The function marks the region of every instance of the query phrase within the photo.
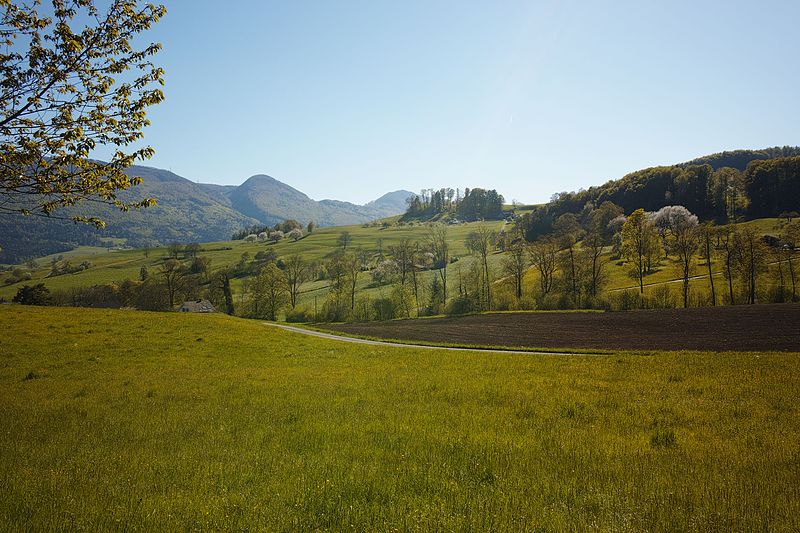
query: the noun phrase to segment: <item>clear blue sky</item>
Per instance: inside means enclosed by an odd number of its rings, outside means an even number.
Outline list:
[[[268,173],[317,199],[332,198],[362,203],[391,190],[447,186],[496,188],[509,199],[538,203],[555,192],[596,185],[642,167],[679,162],[719,150],[800,144],[800,71],[798,67],[800,2],[792,1],[484,1],[349,1],[218,2],[205,0],[167,2],[168,14],[148,36],[165,46],[157,60],[166,68],[166,101],[149,113],[153,123],[145,135],[157,154],[149,163],[197,181],[237,185],[254,173]]]

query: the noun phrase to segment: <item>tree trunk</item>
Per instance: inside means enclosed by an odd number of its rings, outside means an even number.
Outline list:
[[[712,306],[716,306],[716,300],[714,284],[712,271],[711,252],[711,246],[710,239],[706,238],[705,242],[707,265],[709,279],[711,292],[711,298]]]

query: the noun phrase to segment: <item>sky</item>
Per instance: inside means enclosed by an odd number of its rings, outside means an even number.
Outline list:
[[[155,61],[166,69],[165,102],[147,112],[152,122],[144,138],[157,154],[146,163],[203,183],[238,184],[255,174],[268,174],[318,199],[329,198],[364,203],[392,190],[449,187],[494,187],[508,199],[528,203],[545,202],[553,193],[597,185],[647,166],[676,163],[723,150],[800,144],[800,70],[798,66],[800,2],[791,1],[481,1],[236,1],[166,1],[168,13],[145,37],[164,45]]]

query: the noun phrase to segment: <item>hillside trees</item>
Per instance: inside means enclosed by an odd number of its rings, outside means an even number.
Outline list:
[[[753,161],[747,168],[744,175],[746,193],[750,203],[749,216],[760,217],[776,216],[780,213],[796,210],[800,201],[800,157],[791,157],[760,161]]]
[[[153,198],[125,202],[117,194],[141,182],[141,178],[128,176],[125,172],[134,162],[152,157],[153,148],[145,146],[126,152],[126,148],[143,138],[142,129],[149,124],[146,109],[162,101],[163,70],[152,63],[152,58],[162,47],[157,43],[140,48],[134,47],[134,39],[165,15],[165,7],[128,0],[113,0],[102,13],[92,0],[78,2],[53,1],[52,6],[44,7],[38,3],[0,2],[0,40],[7,49],[0,59],[3,82],[0,95],[0,212],[58,217],[57,210],[89,200],[113,206],[123,211],[153,205]],[[72,220],[104,226],[103,220],[84,211],[71,211]],[[91,157],[100,146],[114,147],[110,161],[102,162]]]
[[[403,218],[407,220],[421,218],[432,218],[447,213],[456,215],[465,220],[498,219],[503,216],[503,197],[495,190],[488,190],[480,188],[465,189],[463,197],[458,190],[450,188],[426,189],[419,194],[409,198],[407,210]]]

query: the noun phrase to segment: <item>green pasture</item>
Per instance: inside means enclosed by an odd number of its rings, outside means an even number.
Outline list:
[[[377,253],[379,249],[387,253],[390,246],[406,238],[424,243],[428,229],[422,224],[399,226],[356,226],[320,228],[296,242],[286,240],[273,244],[230,241],[203,244],[199,254],[211,258],[211,269],[235,264],[246,251],[252,259],[259,251],[271,249],[282,257],[297,253],[308,260],[321,260],[338,247],[337,239],[344,230],[353,236],[350,246]],[[146,266],[152,274],[156,273],[167,254],[166,247],[143,250],[108,249],[91,247],[81,247],[61,255],[75,264],[88,259],[93,266],[86,271],[49,278],[51,256],[38,260],[39,267],[32,271],[33,280],[7,285],[2,282],[9,274],[0,274],[0,298],[11,299],[21,285],[42,282],[52,290],[85,287],[100,283],[109,283],[138,278],[141,267]],[[459,259],[448,268],[448,285],[452,295],[459,282],[459,272],[465,277],[473,260],[464,246],[465,238],[479,222],[448,226],[448,235],[451,245],[451,256]],[[638,289],[638,283],[629,275],[630,267],[621,260],[612,260],[609,249],[604,256],[606,277],[605,290]],[[654,271],[646,276],[645,284],[667,283],[678,293],[681,283],[672,283],[682,277],[674,259],[666,257]],[[321,306],[327,294],[328,280],[315,281],[303,284],[298,302],[299,307],[310,309]],[[373,298],[389,296],[392,287],[374,287],[369,272],[364,272],[358,283],[358,292]],[[745,223],[766,234],[778,234],[779,219],[760,219]],[[489,257],[498,289],[503,285],[502,263],[504,254],[494,253]],[[526,274],[524,283],[527,294],[533,294],[538,288],[538,275],[532,267]],[[691,281],[692,290],[708,293],[707,277]],[[696,257],[692,276],[706,275],[705,261]],[[721,265],[718,261],[712,265],[716,280],[721,289],[723,282]],[[236,300],[241,302],[241,279],[236,279],[233,284]],[[420,276],[421,284],[428,285],[432,279],[434,272],[423,272]],[[505,222],[490,222],[492,228],[498,231],[504,227]]]
[[[60,308],[0,307],[0,487],[0,522],[9,530],[118,529],[379,530],[676,531],[788,531],[800,529],[800,370],[795,353],[665,353],[648,356],[627,353],[608,356],[540,356],[364,346],[309,337],[226,316]]]

